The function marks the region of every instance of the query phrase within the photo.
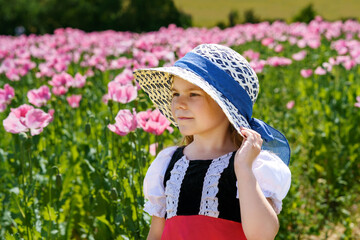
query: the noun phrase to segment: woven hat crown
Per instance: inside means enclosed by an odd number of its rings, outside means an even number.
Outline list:
[[[250,98],[253,105],[257,98],[259,91],[259,85],[258,78],[255,72],[251,67],[247,60],[237,52],[230,48],[221,45],[215,44],[203,44],[198,46],[191,51],[192,52],[205,58],[212,62],[212,63],[232,77],[235,81],[239,83],[242,88],[246,91]]]

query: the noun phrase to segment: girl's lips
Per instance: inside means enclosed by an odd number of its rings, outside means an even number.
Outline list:
[[[193,118],[182,117],[178,117],[178,120],[188,120]]]

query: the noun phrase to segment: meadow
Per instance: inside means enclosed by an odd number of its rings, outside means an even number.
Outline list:
[[[245,0],[222,0],[220,5],[217,0],[174,0],[175,5],[184,12],[192,16],[194,26],[201,27],[214,27],[217,23],[222,22],[227,24],[228,16],[231,11],[237,11],[241,20],[244,20],[244,12],[251,9],[255,15],[261,19],[282,19],[287,22],[291,22],[294,16],[298,14],[299,10],[304,8],[310,4],[312,4],[315,11],[324,18],[330,21],[334,21],[343,18],[359,18],[360,2],[355,0],[339,1],[332,0],[328,1],[324,0],[315,0],[309,1],[301,0],[297,1],[275,0],[268,1],[264,0],[245,1]]]
[[[53,34],[20,36],[0,36],[0,189],[0,237],[6,239],[146,239],[151,217],[141,209],[145,202],[142,191],[142,183],[147,169],[157,153],[165,147],[180,143],[181,135],[152,105],[148,97],[134,81],[132,73],[134,69],[170,65],[200,43],[218,43],[231,47],[246,57],[259,76],[260,92],[252,116],[263,120],[281,131],[289,141],[292,152],[289,166],[292,173],[292,184],[279,217],[281,227],[277,239],[360,239],[360,184],[359,180],[360,154],[360,23],[353,20],[328,22],[318,17],[308,24],[278,22],[240,25],[222,30],[218,28],[181,28],[171,25],[154,32],[142,33],[108,31],[86,33],[77,29],[57,29]]]

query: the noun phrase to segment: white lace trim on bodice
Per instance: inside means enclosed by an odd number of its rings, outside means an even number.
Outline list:
[[[208,169],[206,175],[204,179],[202,194],[199,215],[211,216],[212,217],[219,217],[218,204],[218,199],[216,196],[219,191],[218,185],[221,175],[225,168],[227,168],[232,152],[213,160]]]
[[[171,177],[166,183],[165,193],[166,197],[166,205],[167,217],[168,219],[172,217],[176,216],[177,212],[179,198],[181,185],[183,181],[187,169],[189,165],[189,161],[184,156],[176,162],[172,170],[171,171]]]

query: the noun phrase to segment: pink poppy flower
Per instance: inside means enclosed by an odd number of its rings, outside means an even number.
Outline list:
[[[130,65],[131,61],[131,60],[125,57],[120,57],[120,58],[113,60],[110,62],[110,68],[113,69],[120,69],[129,65]]]
[[[54,109],[49,109],[49,112],[48,112],[52,118],[51,118],[50,122],[54,121],[53,120],[54,115],[55,111]]]
[[[127,109],[124,109],[120,110],[115,118],[115,124],[108,124],[108,128],[113,132],[121,136],[125,136],[126,135],[130,132],[135,130],[137,127],[137,121],[135,109],[133,109],[133,113],[129,112],[131,111]]]
[[[360,108],[360,96],[357,96],[356,98],[357,102],[353,105],[356,107]]]
[[[55,95],[60,96],[58,95],[63,95],[68,91],[68,87],[69,87],[72,85],[73,79],[71,75],[65,72],[62,72],[62,73],[54,75],[49,83],[52,87],[53,85],[52,91],[54,94]]]
[[[333,67],[333,65],[329,63],[325,62],[323,62],[322,65],[324,69],[328,72],[331,72]]]
[[[297,42],[297,46],[300,48],[305,48],[306,46],[306,40],[302,39],[299,39]]]
[[[295,103],[295,101],[293,100],[291,101],[289,101],[286,106],[288,110],[289,109],[292,109],[294,107]]]
[[[43,130],[53,119],[52,115],[54,111],[52,109],[51,113],[46,113],[40,109],[36,109],[30,105],[24,104],[14,109],[12,108],[10,113],[8,117],[3,120],[3,125],[6,131],[11,133],[15,133],[26,132],[30,130],[32,136],[40,134]]]
[[[71,86],[73,79],[71,75],[65,72],[61,72],[63,73],[57,74],[53,76],[51,81],[49,81],[49,84],[54,87],[66,86],[67,87]]]
[[[67,93],[68,90],[69,89],[63,86],[58,86],[60,87],[53,87],[52,90],[53,94],[57,96],[63,95]]]
[[[104,96],[103,94],[102,101],[102,102],[106,104],[109,102],[107,101],[111,99],[109,96],[109,94],[105,94]]]
[[[345,67],[346,70],[350,70],[352,68],[356,65],[356,62],[354,60],[350,59],[349,59],[345,61],[341,64]]]
[[[311,69],[302,69],[300,72],[302,77],[307,78],[311,76],[313,74],[313,70]]]
[[[249,59],[252,60],[258,60],[260,56],[260,53],[258,52],[256,52],[251,49],[246,51],[243,54],[244,57]]]
[[[295,61],[299,61],[303,60],[306,56],[307,55],[307,51],[305,50],[303,50],[299,52],[292,55],[292,57]]]
[[[165,116],[161,114],[161,112],[157,109],[153,111],[149,110],[137,113],[137,118],[138,124],[144,131],[157,135],[161,135],[167,128],[171,133],[173,130],[171,126],[170,128],[170,123],[166,118]]]
[[[124,71],[115,77],[114,81],[123,84],[121,85],[126,85],[131,83],[133,79],[133,74],[131,70],[129,69],[125,69]]]
[[[14,87],[13,89],[9,84],[5,84],[4,87],[4,89],[0,89],[0,102],[5,102],[3,103],[9,104],[14,97],[15,95]]]
[[[46,105],[47,101],[51,98],[51,93],[48,87],[49,86],[44,85],[37,89],[29,90],[27,94],[27,96],[29,100],[30,103],[38,107],[40,107],[44,105]]]
[[[318,75],[325,75],[326,74],[326,70],[324,69],[319,66],[315,69],[315,72],[314,73]]]
[[[159,65],[159,61],[157,57],[153,54],[149,52],[147,52],[144,57],[144,58],[141,59],[141,63],[144,64],[149,67],[157,67]]]
[[[110,81],[108,85],[108,92],[110,99],[111,99],[116,102],[119,102],[124,104],[133,101],[137,96],[137,89],[131,84],[121,85],[123,84],[114,81]]]
[[[291,64],[292,62],[292,60],[288,58],[282,57],[269,57],[267,60],[267,64],[274,67],[281,66],[286,66]]]
[[[252,68],[253,68],[256,73],[260,73],[262,72],[265,65],[266,65],[266,61],[264,60],[252,60],[254,61],[250,61],[249,63]]]
[[[86,82],[86,76],[82,76],[80,73],[76,73],[75,77],[72,80],[68,85],[70,85],[72,87],[76,88],[80,88],[84,87],[84,86]]]
[[[274,51],[278,53],[282,51],[283,51],[284,48],[283,45],[279,44],[275,46]]]
[[[5,74],[7,78],[11,81],[19,81],[20,79],[20,74],[18,70],[19,69],[14,68],[10,68]]]
[[[310,48],[315,49],[319,48],[321,44],[321,43],[320,39],[316,38],[317,39],[311,39],[307,40],[307,44]]]
[[[89,68],[86,72],[85,75],[86,77],[90,77],[94,76],[94,72],[92,71],[93,70]]]
[[[13,99],[15,95],[15,91],[14,90],[9,84],[5,84],[4,89],[0,89],[0,112],[6,111],[5,110],[8,104],[10,104],[12,99]]]
[[[349,50],[345,47],[340,47],[342,48],[338,48],[337,51],[339,55],[345,55],[348,51]]]
[[[298,40],[297,39],[297,38],[293,36],[289,36],[288,40],[290,44],[291,45],[292,45],[296,44]]]
[[[274,42],[274,39],[272,38],[264,38],[263,40],[262,38],[261,44],[265,46],[268,46]]]
[[[0,103],[0,112],[4,112],[7,107],[7,104],[3,103]]]
[[[69,104],[72,108],[77,108],[79,107],[79,103],[82,98],[82,96],[80,95],[72,95],[66,98],[66,99]]]

